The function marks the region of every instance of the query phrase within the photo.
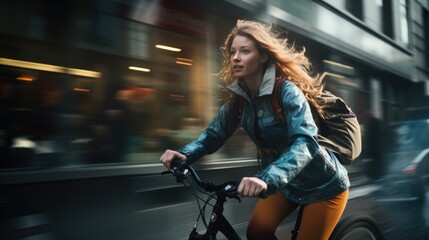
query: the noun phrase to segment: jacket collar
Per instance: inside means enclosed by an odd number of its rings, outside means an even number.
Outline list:
[[[261,96],[268,95],[272,94],[272,93],[274,86],[276,72],[275,65],[271,64],[266,70],[264,74],[262,82],[259,88],[257,96],[259,97]],[[231,91],[241,96],[250,101],[249,97],[245,90],[244,85],[244,80],[240,78],[241,79],[235,79],[227,88]]]

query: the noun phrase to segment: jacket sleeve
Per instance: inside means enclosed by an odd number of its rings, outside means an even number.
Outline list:
[[[196,140],[187,144],[183,147],[178,150],[187,157],[187,162],[191,164],[207,154],[211,154],[215,152],[223,146],[226,141],[237,129],[239,124],[238,107],[238,101],[234,100],[230,100],[221,107],[217,116],[213,119],[209,125],[199,136]]]
[[[290,82],[286,82],[282,87],[281,97],[283,113],[287,127],[287,133],[286,137],[288,142],[288,147],[279,155],[278,159],[273,162],[266,168],[256,174],[257,177],[263,180],[267,183],[269,193],[275,193],[283,188],[298,175],[303,168],[314,158],[318,151],[317,134],[317,128],[313,119],[309,105],[303,93],[297,86]]]

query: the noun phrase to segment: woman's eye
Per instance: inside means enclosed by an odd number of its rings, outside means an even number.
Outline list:
[[[245,49],[241,51],[243,52],[241,53],[245,53],[245,54],[249,53],[249,50]]]

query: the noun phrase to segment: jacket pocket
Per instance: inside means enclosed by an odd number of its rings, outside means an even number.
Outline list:
[[[312,160],[310,162],[291,182],[291,185],[303,191],[311,191],[321,189],[327,185],[334,179],[336,175],[336,171],[329,159],[330,158],[326,159],[320,151],[319,154]]]
[[[262,126],[267,127],[268,127],[279,124],[280,122],[280,121],[276,116],[269,114],[266,115],[261,118]]]

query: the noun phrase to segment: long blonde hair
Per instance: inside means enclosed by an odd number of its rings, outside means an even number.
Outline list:
[[[222,48],[224,58],[223,65],[219,73],[221,81],[220,88],[224,89],[234,81],[235,77],[233,72],[230,51],[233,39],[237,36],[245,36],[254,41],[260,53],[265,53],[268,57],[267,65],[274,64],[276,68],[276,78],[286,79],[296,84],[304,94],[307,100],[319,111],[321,108],[315,99],[320,95],[323,88],[320,77],[311,78],[310,74],[311,64],[305,54],[305,48],[298,52],[294,45],[289,44],[286,38],[280,38],[281,33],[277,31],[270,25],[266,25],[254,21],[238,20],[236,25],[226,39]]]

